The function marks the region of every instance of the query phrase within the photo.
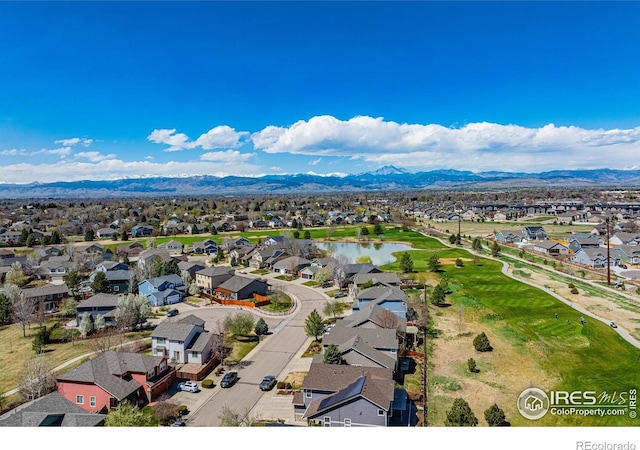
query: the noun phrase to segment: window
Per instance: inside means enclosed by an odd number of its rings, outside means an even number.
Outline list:
[[[163,372],[166,368],[166,362],[164,361],[163,360],[160,364],[159,368],[160,372]]]
[[[327,427],[331,427],[331,417],[329,416],[325,416],[323,422],[324,426]]]
[[[113,286],[113,292],[119,292],[120,288],[119,286]]]
[[[345,418],[344,421],[344,426],[347,427],[351,427],[351,419],[349,418]]]
[[[84,404],[84,396],[82,395],[76,395],[76,403],[79,404]]]
[[[378,416],[384,416],[384,410],[382,409],[378,409]]]
[[[312,392],[310,391],[305,391],[305,397],[308,398],[312,398]]]
[[[160,338],[159,336],[156,340],[157,344],[165,344],[165,338]]]
[[[148,371],[148,378],[152,378],[155,374],[155,368],[153,368]]]
[[[95,407],[96,405],[96,397],[91,396],[90,399],[90,405],[91,407]]]

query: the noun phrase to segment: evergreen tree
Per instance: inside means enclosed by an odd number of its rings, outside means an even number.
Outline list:
[[[99,270],[94,276],[93,283],[92,281],[91,287],[94,294],[101,293],[108,293],[110,289],[109,282],[106,277],[105,273]]]
[[[446,296],[445,292],[440,284],[439,284],[437,285],[436,285],[431,293],[430,298],[430,302],[433,304],[437,306],[441,306],[445,304],[445,300]]]
[[[475,349],[480,352],[488,352],[493,350],[493,349],[488,338],[483,331],[474,338],[473,343]]]
[[[87,241],[93,241],[95,237],[95,233],[92,229],[88,228],[84,233],[84,240]]]
[[[308,337],[314,337],[317,342],[324,331],[324,324],[322,318],[318,312],[314,309],[305,320],[305,331]]]
[[[311,234],[309,230],[305,230],[303,235],[304,239],[311,239]]]
[[[404,252],[400,260],[400,267],[403,273],[408,273],[413,272],[414,267],[414,263],[409,253],[408,252]]]
[[[10,299],[4,294],[0,294],[0,325],[7,325],[11,324],[12,312],[12,304]]]
[[[489,426],[503,426],[507,425],[506,417],[504,411],[495,404],[494,404],[484,411],[484,416]]]
[[[338,365],[345,364],[338,346],[335,344],[330,344],[325,348],[323,358],[323,364],[333,364]]]
[[[441,269],[441,264],[439,258],[437,254],[432,254],[429,258],[427,265],[428,270],[432,272],[437,272]]]
[[[54,230],[51,235],[50,242],[52,245],[56,245],[61,243],[61,238],[59,232],[56,230]]]
[[[262,317],[256,323],[254,328],[254,332],[259,336],[266,335],[268,332],[268,326]]]
[[[495,257],[499,257],[501,254],[501,248],[499,244],[495,241],[491,244],[490,251],[491,249],[491,256]]]
[[[446,413],[446,417],[445,426],[477,426],[478,420],[467,402],[462,398],[455,399],[451,410]]]

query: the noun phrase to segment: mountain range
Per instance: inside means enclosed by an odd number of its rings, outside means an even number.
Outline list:
[[[640,170],[597,169],[593,170],[558,170],[540,173],[508,172],[477,172],[450,170],[438,170],[414,173],[392,166],[385,166],[371,172],[341,176],[324,176],[307,174],[267,175],[260,177],[244,177],[234,176],[222,177],[208,176],[131,178],[114,180],[88,180],[82,181],[18,184],[0,184],[0,198],[8,199],[21,198],[103,198],[182,195],[223,195],[273,193],[382,191],[426,189],[475,190],[521,188],[593,187],[622,188],[626,189],[640,186]]]

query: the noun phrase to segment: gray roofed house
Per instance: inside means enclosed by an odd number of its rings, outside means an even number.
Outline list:
[[[54,427],[87,427],[100,426],[104,425],[106,415],[87,411],[60,395],[58,392],[54,391],[42,397],[19,406],[1,416],[0,417],[0,427],[37,427],[41,426]]]
[[[97,411],[108,410],[125,400],[129,400],[136,405],[139,401],[146,402],[152,401],[165,391],[174,374],[164,357],[147,355],[138,353],[107,351],[76,367],[57,376],[58,392],[64,397],[89,411]],[[83,397],[91,398],[92,402],[85,402]]]
[[[178,267],[181,271],[181,273],[188,273],[191,279],[194,280],[196,279],[196,274],[197,272],[206,268],[206,266],[202,263],[186,261],[178,261]]]
[[[336,344],[341,354],[344,361],[347,365],[370,367],[382,367],[391,369],[395,372],[397,368],[397,354],[394,353],[390,354],[374,348],[366,342],[362,337],[356,335],[340,344]],[[323,363],[323,354],[316,354],[313,358],[313,362]],[[323,343],[323,353],[328,346]]]
[[[207,294],[213,295],[214,290],[221,284],[233,276],[234,276],[235,272],[233,268],[226,266],[210,266],[197,271],[195,276],[196,286]]]
[[[218,286],[215,290],[215,295],[218,300],[237,300],[253,298],[253,294],[257,294],[263,296],[267,295],[269,288],[267,282],[261,279],[257,279],[235,275]]]
[[[297,256],[290,256],[280,260],[273,264],[273,270],[282,274],[297,275],[299,271],[311,265],[311,263],[308,259]]]
[[[101,315],[105,318],[106,326],[113,326],[115,323],[115,311],[118,305],[119,297],[118,295],[106,293],[99,293],[79,303],[76,308],[76,320],[78,324],[80,323],[82,316],[85,312],[89,313],[93,321],[95,322],[97,316]]]
[[[359,291],[353,303],[353,309],[354,313],[360,310],[366,305],[372,302],[392,312],[402,318],[406,318],[409,299],[405,292],[398,288],[390,286],[379,285]]]
[[[58,311],[60,302],[69,296],[69,290],[66,284],[50,284],[52,283],[43,286],[31,288],[23,288],[21,292],[24,298],[29,299],[34,303],[36,310],[43,308],[44,313],[53,313]]]
[[[158,325],[151,334],[152,342],[152,354],[170,358],[171,363],[180,364],[192,363],[201,365],[209,362],[213,356],[213,342],[218,337],[209,332],[204,330],[205,321],[194,315],[190,314],[174,322],[165,321]]]
[[[356,274],[353,279],[354,285],[358,288],[362,285],[371,282],[372,286],[381,285],[400,287],[401,281],[397,274],[394,272],[383,272],[381,273],[368,273]]]
[[[387,368],[324,364],[312,362],[310,369],[302,384],[302,392],[294,397],[293,401],[295,414],[299,419],[317,423],[326,426],[387,426],[389,422],[394,395],[394,384],[392,371]]]
[[[346,325],[342,325],[345,319],[337,321],[336,326],[323,336],[322,342],[325,347],[331,344],[340,345],[356,337],[360,337],[362,341],[374,348],[390,355],[396,354],[398,349],[398,341],[396,335],[396,331],[392,329],[378,328],[357,328]]]

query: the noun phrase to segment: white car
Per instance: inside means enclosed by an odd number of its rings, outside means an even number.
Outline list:
[[[177,387],[179,391],[195,392],[199,392],[200,390],[199,386],[194,382],[192,381],[187,381],[179,383]]]

